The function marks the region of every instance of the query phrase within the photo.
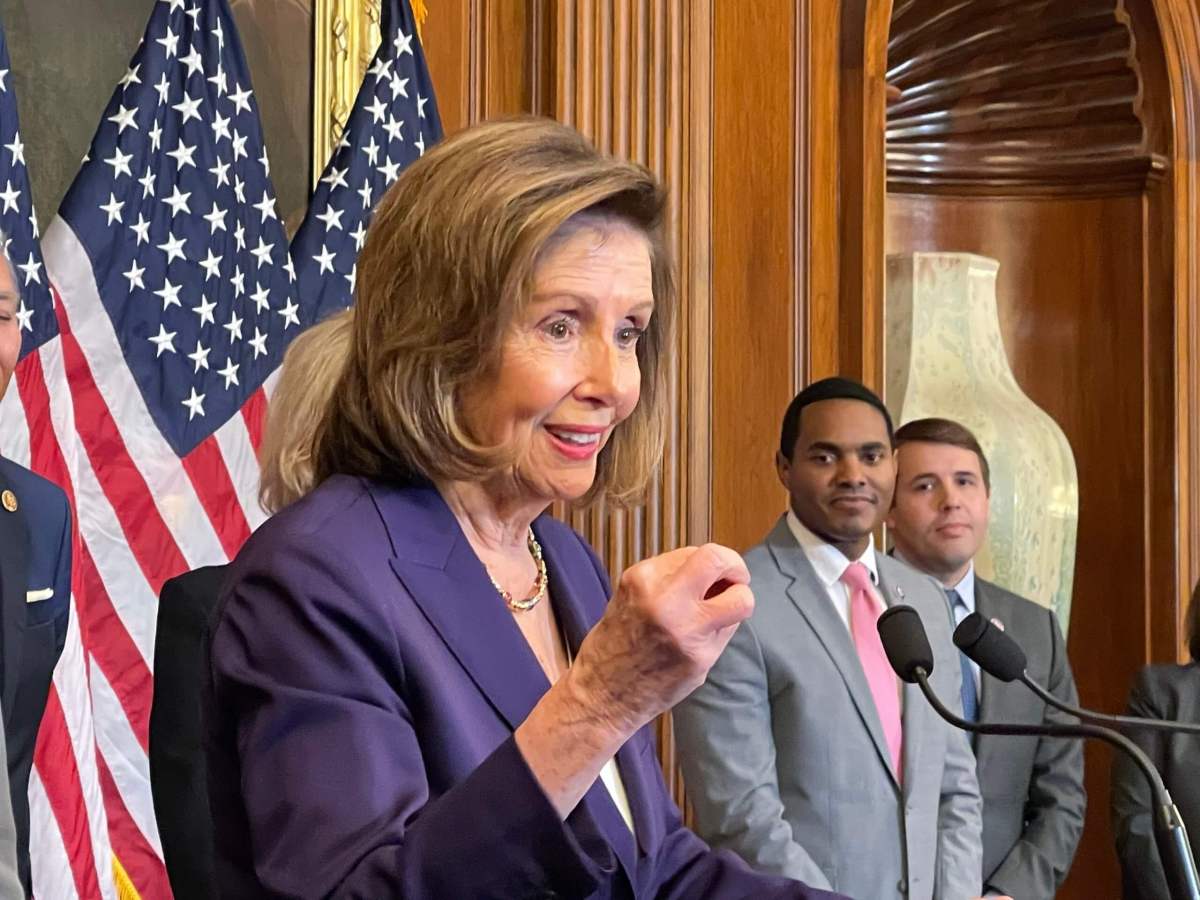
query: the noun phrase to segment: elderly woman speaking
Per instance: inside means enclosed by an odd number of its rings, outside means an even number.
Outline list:
[[[675,294],[661,231],[665,195],[644,168],[601,156],[574,131],[551,122],[525,119],[481,125],[445,141],[408,169],[382,200],[358,263],[358,294],[349,359],[318,437],[318,489],[265,524],[236,559],[213,630],[207,710],[211,801],[216,827],[216,872],[223,896],[311,898],[700,898],[828,896],[797,883],[756,875],[731,856],[714,853],[685,828],[664,787],[648,724],[696,687],[754,603],[740,556],[716,545],[676,550],[631,566],[612,593],[604,568],[580,536],[544,513],[553,502],[626,504],[641,494],[662,451]]]

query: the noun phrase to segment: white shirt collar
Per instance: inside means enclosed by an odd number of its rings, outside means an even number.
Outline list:
[[[801,522],[790,507],[785,517],[791,532],[804,552],[820,580],[828,587],[840,581],[841,577],[851,562],[842,551],[814,533]],[[873,584],[878,585],[879,581],[876,556],[872,534],[870,535],[867,547],[857,561],[863,563],[868,570]]]

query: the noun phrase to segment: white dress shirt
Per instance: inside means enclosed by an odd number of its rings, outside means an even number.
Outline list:
[[[850,587],[840,580],[843,573],[851,562],[842,551],[808,529],[789,507],[786,519],[791,532],[804,552],[839,616],[849,631],[850,627]],[[878,573],[873,535],[869,539],[867,547],[857,561],[866,565],[874,589],[873,597],[880,612],[887,606],[878,592]]]

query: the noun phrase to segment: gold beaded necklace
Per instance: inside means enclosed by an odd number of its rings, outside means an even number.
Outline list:
[[[528,548],[534,560],[537,570],[533,594],[529,597],[524,599],[515,599],[508,591],[504,590],[489,572],[489,576],[495,588],[504,600],[509,609],[515,612],[523,612],[532,609],[546,594],[548,583],[548,573],[542,550],[530,526],[528,533]]]

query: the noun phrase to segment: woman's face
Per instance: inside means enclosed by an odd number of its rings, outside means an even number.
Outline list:
[[[486,441],[514,448],[519,489],[535,500],[577,500],[587,492],[595,479],[597,458],[616,425],[630,415],[638,402],[641,379],[636,347],[653,314],[653,298],[649,242],[640,232],[624,224],[598,221],[577,224],[543,253],[535,271],[533,297],[517,316],[504,340],[497,375],[472,392],[468,402],[470,420]]]

